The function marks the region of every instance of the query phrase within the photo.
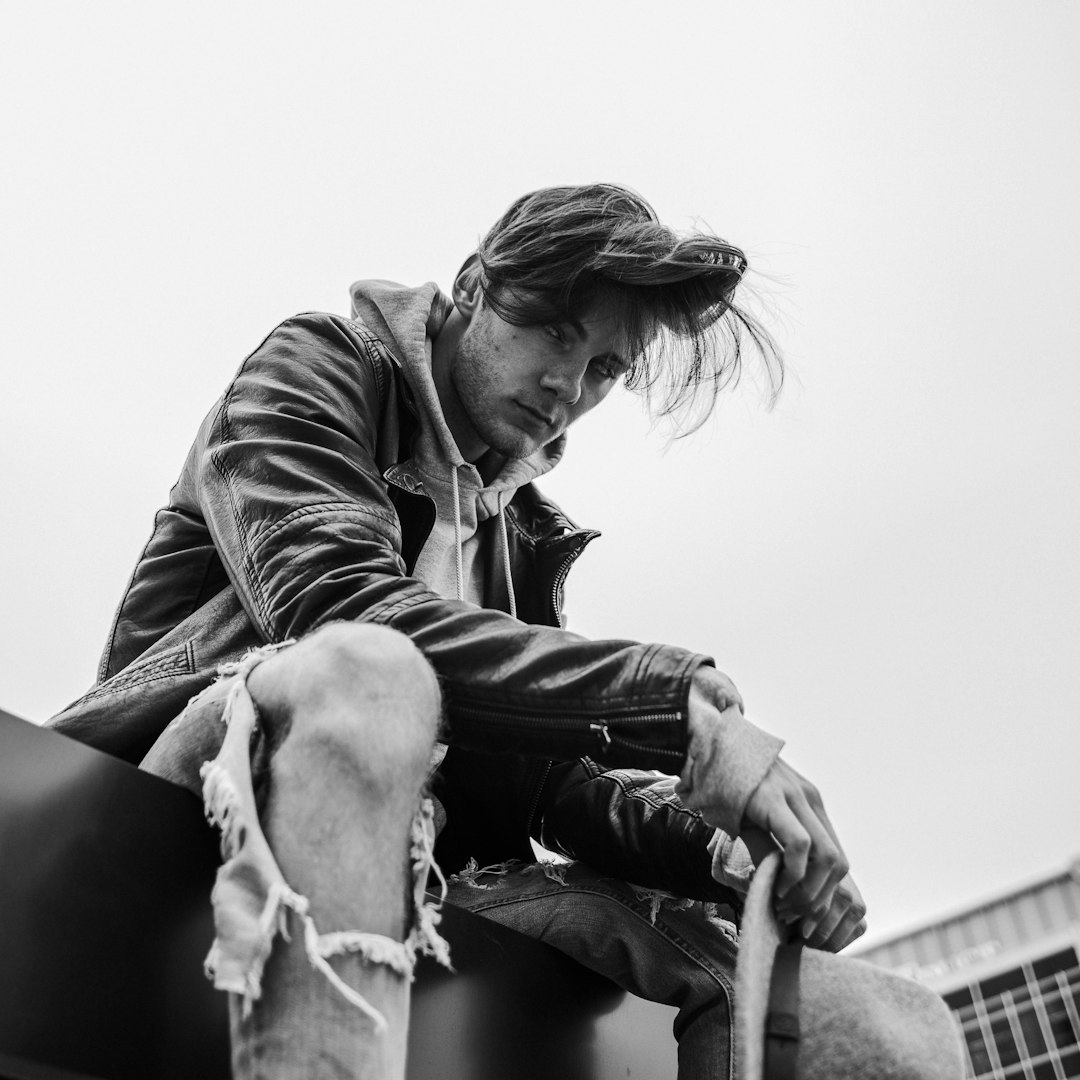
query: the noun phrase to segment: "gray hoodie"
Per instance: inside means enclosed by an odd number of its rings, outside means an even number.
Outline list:
[[[412,573],[437,594],[517,614],[510,574],[504,509],[520,486],[549,471],[561,458],[565,445],[565,435],[523,459],[504,459],[492,480],[485,484],[476,466],[464,460],[446,423],[432,375],[432,342],[452,310],[452,302],[432,282],[413,289],[382,280],[359,281],[351,285],[352,315],[376,334],[401,366],[418,415],[419,432],[405,466],[421,483],[423,492],[436,501],[436,521]]]

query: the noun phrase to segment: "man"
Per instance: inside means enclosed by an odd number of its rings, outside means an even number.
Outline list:
[[[748,723],[736,687],[705,658],[671,646],[585,640],[559,626],[566,572],[594,534],[577,528],[531,485],[563,455],[566,428],[602,403],[616,382],[671,387],[665,409],[711,399],[736,373],[746,338],[772,359],[768,338],[735,305],[746,262],[740,250],[706,233],[677,237],[638,195],[613,185],[543,189],[516,201],[463,266],[447,299],[432,284],[413,290],[377,281],[353,286],[353,318],[308,313],[284,322],[246,360],[203,424],[122,600],[94,689],[52,721],[61,730],[201,792],[223,835],[224,862],[213,894],[218,935],[207,962],[218,986],[230,991],[236,1076],[403,1076],[409,976],[417,950],[446,958],[433,905],[423,895],[434,853],[446,873],[496,862],[527,933],[530,910],[554,909],[568,929],[563,947],[643,993],[680,1004],[681,1076],[723,1075],[729,1060],[731,939],[698,908],[693,936],[713,979],[689,997],[669,953],[614,973],[580,912],[599,893],[625,911],[644,901],[661,929],[668,916],[658,897],[593,888],[597,876],[738,909],[748,859],[734,836],[783,848],[776,910],[813,945],[835,951],[863,932],[863,905],[817,791],[778,756],[781,741]],[[507,860],[531,858],[529,836],[580,862],[577,901],[560,905],[559,883],[534,874],[503,874]],[[486,896],[484,875],[466,869],[454,896]]]

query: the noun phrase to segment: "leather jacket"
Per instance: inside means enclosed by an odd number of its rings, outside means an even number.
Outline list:
[[[613,793],[602,771],[620,767],[678,773],[685,760],[689,679],[706,658],[675,647],[620,641],[589,641],[560,628],[562,593],[569,568],[597,533],[579,528],[530,484],[520,488],[506,509],[512,582],[518,599],[517,617],[439,596],[409,575],[434,521],[434,504],[406,467],[416,423],[400,368],[382,341],[361,323],[331,314],[302,314],[279,324],[247,359],[203,423],[121,601],[101,663],[97,685],[50,722],[61,731],[128,760],[138,761],[191,696],[210,683],[219,665],[255,645],[299,636],[329,621],[345,619],[377,622],[408,634],[439,674],[445,705],[443,736],[450,748],[434,784],[451,820],[440,856],[450,871],[469,854],[483,861],[528,855],[527,836],[538,836],[555,793],[601,781],[596,818],[618,832],[624,828],[604,805]],[[563,843],[549,826],[548,843],[572,853],[580,823],[566,822]],[[683,808],[696,824],[695,843],[703,849],[711,830]]]

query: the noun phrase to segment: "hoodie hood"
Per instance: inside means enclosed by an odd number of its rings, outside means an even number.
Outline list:
[[[441,462],[448,476],[451,468],[476,469],[463,458],[447,425],[432,375],[432,341],[441,329],[453,308],[453,303],[432,281],[414,289],[380,279],[355,282],[350,289],[351,315],[377,334],[401,366],[421,422],[418,455],[426,466]],[[506,505],[518,488],[549,471],[562,457],[565,447],[565,434],[525,458],[504,460],[495,477],[477,488],[481,521],[498,512],[499,505]]]

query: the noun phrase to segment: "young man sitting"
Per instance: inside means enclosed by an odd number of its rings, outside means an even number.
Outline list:
[[[550,941],[638,993],[679,1005],[680,1077],[728,1075],[734,941],[708,904],[739,908],[750,862],[737,836],[783,849],[776,910],[819,950],[837,951],[864,931],[864,907],[817,791],[779,756],[781,741],[747,721],[737,688],[708,658],[675,646],[587,640],[562,628],[562,594],[569,567],[595,535],[576,526],[532,485],[563,456],[566,428],[599,406],[617,382],[666,389],[665,409],[712,402],[751,344],[779,383],[780,365],[768,337],[735,302],[747,265],[741,250],[710,234],[675,235],[634,192],[612,185],[542,189],[516,201],[464,263],[448,298],[431,284],[412,289],[374,280],[352,286],[352,318],[307,313],[283,322],[250,354],[205,420],[122,599],[95,688],[52,721],[62,731],[200,792],[223,835],[224,860],[213,895],[218,934],[207,962],[218,986],[230,992],[236,1077],[402,1077],[410,975],[418,950],[446,959],[428,878],[467,870],[454,887],[455,900]],[[507,860],[532,860],[530,837],[573,860],[564,886],[536,873],[505,871]],[[657,891],[703,904],[663,904]]]

